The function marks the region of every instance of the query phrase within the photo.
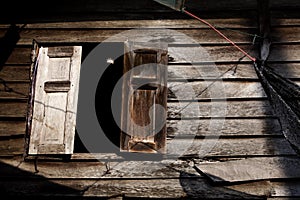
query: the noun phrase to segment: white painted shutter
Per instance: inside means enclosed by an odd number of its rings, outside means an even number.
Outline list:
[[[36,65],[36,80],[34,84],[33,108],[30,137],[28,155],[47,154],[72,154],[73,150],[76,120],[77,105],[79,85],[79,81],[81,62],[81,57],[82,47],[78,46],[63,46],[59,47],[41,47],[39,50],[39,54]]]

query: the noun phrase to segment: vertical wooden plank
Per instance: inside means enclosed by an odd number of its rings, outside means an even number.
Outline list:
[[[30,133],[28,155],[46,154],[73,154],[76,117],[79,82],[79,78],[81,63],[81,54],[82,48],[79,46],[67,46],[65,47],[41,47],[39,51],[39,55],[33,70],[36,71],[36,75],[34,83],[34,87],[32,117]]]
[[[123,90],[122,101],[122,109],[120,149],[122,151],[153,153],[161,153],[165,152],[166,136],[166,120],[167,98],[167,45],[163,45],[159,47],[152,44],[140,43],[139,44],[127,42],[125,45]]]

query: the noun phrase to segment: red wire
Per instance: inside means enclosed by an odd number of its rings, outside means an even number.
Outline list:
[[[232,45],[238,49],[246,56],[251,60],[254,62],[256,62],[256,58],[255,58],[251,56],[245,51],[242,49],[231,40],[227,37],[221,32],[208,22],[206,20],[202,19],[191,13],[185,10],[183,10],[183,12],[196,19],[207,25],[211,28],[226,40],[232,44]]]

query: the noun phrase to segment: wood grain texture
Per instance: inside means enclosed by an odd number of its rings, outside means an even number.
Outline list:
[[[25,121],[0,121],[0,137],[3,136],[5,137],[17,135],[24,135],[25,133]]]
[[[291,61],[299,61],[299,57],[300,47],[299,45],[272,45],[271,47],[269,59],[267,60],[274,62]]]
[[[10,116],[17,116],[24,117],[26,116],[27,108],[27,102],[25,101],[21,102],[0,102],[0,106],[3,108],[0,111],[0,115],[9,117]]]
[[[217,182],[238,182],[258,180],[285,179],[291,179],[300,177],[299,169],[300,165],[300,159],[296,157],[297,158],[288,158],[270,157],[272,158],[265,157],[260,158],[249,158],[235,161],[231,161],[220,163],[206,163],[196,165],[197,168],[209,177],[212,181]]]
[[[0,83],[0,97],[5,98],[27,98],[29,93],[29,88],[30,84],[28,80],[28,82],[22,82],[24,81],[18,82],[9,82],[3,81],[5,82]]]
[[[28,81],[29,79],[29,69],[30,69],[29,65],[22,65],[20,66],[3,66],[0,71],[0,79],[2,79],[6,81]]]
[[[215,138],[217,139],[195,139],[191,136],[187,139],[181,139],[179,136],[167,141],[167,146],[169,154],[177,156],[181,155],[184,157],[229,157],[268,156],[272,156],[279,155],[283,156],[292,155],[296,155],[295,151],[292,148],[286,139],[282,138],[267,138],[269,137],[261,138],[250,138],[221,139]]]
[[[248,136],[278,135],[282,135],[280,125],[277,119],[228,119],[222,120],[212,119],[206,120],[180,120],[182,121],[174,120],[168,120],[167,123],[168,136],[173,137],[176,135],[190,135],[188,134],[199,136],[206,136],[219,135],[224,137],[229,136],[229,137]],[[214,131],[214,127],[221,125],[223,126],[216,132]]]
[[[219,80],[220,81],[206,81],[184,82],[168,82],[169,95],[169,99],[175,99],[182,100],[191,99],[202,99],[209,98],[207,99],[230,98],[257,98],[266,97],[264,90],[260,82],[237,81],[227,82]]]
[[[272,108],[268,100],[262,101],[234,101],[202,102],[184,102],[176,103],[168,102],[168,119],[177,118],[191,118],[216,117],[256,117],[260,117],[264,116],[269,117],[275,116],[274,115]]]

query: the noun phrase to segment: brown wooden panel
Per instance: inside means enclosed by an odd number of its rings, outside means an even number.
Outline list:
[[[24,81],[20,82],[0,82],[0,97],[9,98],[24,98],[28,97],[30,84],[28,80],[28,82],[23,82]]]
[[[191,134],[199,136],[204,136],[215,135],[236,137],[241,136],[251,136],[274,135],[282,135],[280,125],[277,119],[228,119],[222,120],[214,119],[198,120],[184,120],[180,121],[176,120],[168,120],[167,122],[168,136],[172,137],[176,135],[187,135]],[[219,125],[223,125],[217,132],[213,132],[215,126],[216,128]]]
[[[266,99],[261,101],[234,101],[202,102],[182,102],[178,103],[168,102],[168,118],[190,118],[213,117],[255,117],[270,116],[274,116],[270,103]]]
[[[251,98],[256,97],[254,98],[266,97],[264,90],[260,82],[233,81],[232,82],[222,81],[197,81],[193,82],[168,82],[169,95],[169,99],[175,99],[176,97],[180,100],[186,99],[185,100],[208,98],[208,99],[213,98],[213,99],[220,98]]]
[[[300,38],[300,27],[298,26],[294,26],[289,27],[277,27],[271,28],[271,38],[272,42],[292,42],[299,42]]]
[[[104,28],[108,29],[123,28],[138,28],[142,27],[161,28],[187,28],[185,29],[194,28],[207,28],[207,25],[203,24],[196,20],[192,19],[158,19],[156,20],[105,20],[99,21],[101,20],[83,21],[63,22],[41,23],[30,23],[26,25],[26,28],[31,29],[46,29],[44,28],[51,29],[99,29]],[[229,19],[223,18],[225,19],[208,19],[209,22],[214,25],[219,27],[234,28],[257,28],[256,22],[257,21],[249,18],[233,18]],[[1,24],[0,27],[3,28],[8,28],[10,25]]]
[[[23,46],[25,47],[16,47],[11,54],[6,62],[6,64],[29,64],[31,63],[30,56],[31,48],[29,47]],[[32,43],[31,41],[30,45]]]
[[[230,44],[227,45],[229,46],[210,46],[188,47],[169,47],[169,55],[174,59],[172,62],[182,63],[186,63],[209,62],[219,62],[238,61],[242,56],[243,58],[244,54]],[[240,45],[240,48],[247,52],[253,57],[257,57],[257,52],[256,52],[254,47],[250,45]],[[244,58],[244,61],[251,61],[247,58]]]
[[[16,81],[21,80],[21,81],[25,80],[29,80],[29,77],[30,67],[26,65],[24,66],[3,66],[1,70],[0,71],[0,79],[2,79],[6,81]]]
[[[7,137],[5,136],[21,135],[25,134],[25,121],[0,121],[0,137],[3,136]]]
[[[109,38],[112,41],[117,42],[124,42],[128,37],[132,37],[132,32],[140,33],[140,37],[132,39],[138,42],[150,42],[157,41],[159,39],[170,43],[179,44],[185,43],[189,44],[193,43],[208,44],[227,44],[228,42],[221,37],[212,30],[207,28],[203,29],[196,29],[196,28],[185,30],[187,29],[173,29],[173,31],[168,29],[141,29],[131,30],[128,32],[129,29],[121,29],[113,28],[111,29],[82,29],[84,30],[76,29],[25,29],[20,35],[20,39],[18,42],[19,45],[30,45],[33,39],[43,43],[48,43],[53,42],[57,43],[76,42],[101,42]],[[233,40],[237,43],[251,44],[253,39],[253,38],[247,34],[252,34],[257,31],[254,29],[239,29],[235,30],[222,30],[222,32]],[[5,34],[5,31],[0,31],[0,36]],[[110,38],[118,33],[118,37]]]
[[[177,138],[167,141],[167,147],[169,152],[176,155],[183,153],[183,156],[194,157],[221,157],[258,156],[269,156],[282,155],[280,156],[289,155],[296,155],[295,151],[293,150],[288,141],[284,138],[269,138],[252,138],[220,139],[192,139],[194,138],[187,139],[183,139]],[[188,147],[186,151],[182,152],[184,147]]]
[[[18,138],[14,139],[8,139],[0,140],[0,156],[17,155],[22,155],[24,152],[24,145],[25,141],[24,138]]]
[[[5,116],[17,116],[24,117],[26,116],[27,108],[27,102],[25,101],[23,102],[0,102],[0,108],[1,106],[0,115]]]
[[[279,26],[277,27],[284,26],[299,26],[300,24],[300,19],[298,18],[277,18],[276,16],[272,16],[271,21],[271,25],[274,26]]]
[[[169,81],[177,80],[202,79],[206,80],[211,79],[216,79],[220,78],[225,79],[258,79],[255,71],[252,64],[215,64],[199,65],[193,64],[195,65],[169,65],[168,72],[168,77]]]
[[[294,158],[286,158],[270,157],[272,158],[264,157],[259,158],[250,158],[233,161],[222,162],[197,164],[196,167],[210,178],[213,182],[238,182],[259,180],[282,179],[289,179],[300,178],[300,170],[299,172],[300,164],[300,160],[298,157]]]

